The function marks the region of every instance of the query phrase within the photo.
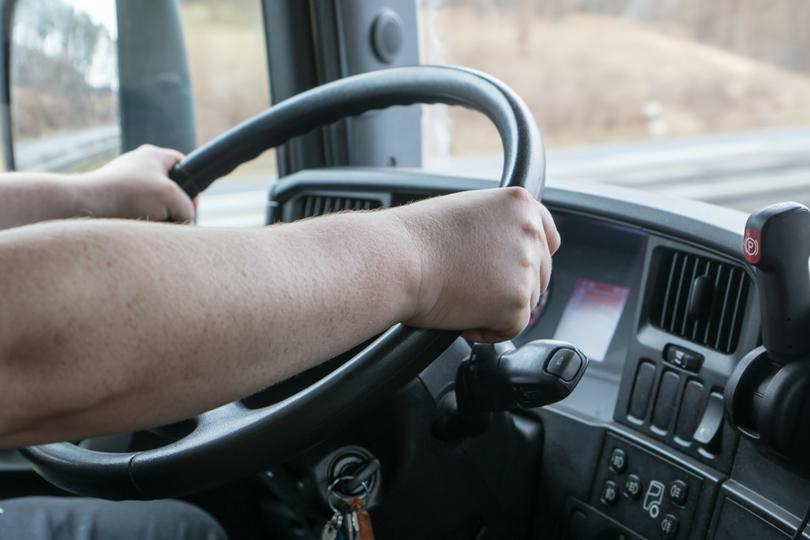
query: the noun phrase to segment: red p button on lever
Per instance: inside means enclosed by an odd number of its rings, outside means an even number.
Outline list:
[[[759,229],[746,227],[744,235],[744,243],[743,248],[745,260],[750,264],[757,265],[761,259],[761,233]]]

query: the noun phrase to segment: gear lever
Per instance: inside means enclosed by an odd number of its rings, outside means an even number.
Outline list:
[[[433,432],[440,440],[452,441],[482,434],[489,426],[493,413],[511,410],[516,407],[537,408],[562,400],[574,390],[588,367],[588,358],[571,344],[552,340],[536,340],[499,355],[492,344],[475,344],[469,358],[459,366],[456,376],[455,391],[446,395],[439,404]]]

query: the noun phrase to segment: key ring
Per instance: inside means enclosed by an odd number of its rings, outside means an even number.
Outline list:
[[[331,497],[333,496],[345,505],[349,505],[352,500],[357,498],[365,500],[369,497],[369,487],[366,481],[362,481],[360,485],[363,487],[363,493],[357,496],[346,496],[337,492],[336,488],[338,484],[344,481],[353,479],[355,476],[347,475],[336,478],[327,488],[327,502],[331,510],[337,514],[342,513],[333,502]]]

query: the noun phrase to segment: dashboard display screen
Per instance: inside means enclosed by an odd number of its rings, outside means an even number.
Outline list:
[[[591,359],[598,361],[603,360],[618,324],[629,293],[628,288],[585,279],[577,279],[555,332],[554,339],[571,342]]]

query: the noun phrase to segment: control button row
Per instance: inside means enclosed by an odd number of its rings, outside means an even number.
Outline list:
[[[684,508],[687,502],[689,493],[689,486],[684,480],[674,480],[669,487],[669,496],[673,503]],[[609,467],[612,472],[619,474],[626,472],[629,466],[627,454],[623,449],[617,447],[612,449],[609,459]],[[640,478],[635,474],[629,474],[624,483],[623,491],[626,496],[631,499],[638,499],[643,491],[644,485]],[[615,483],[609,480],[608,482],[613,484],[615,489]]]

